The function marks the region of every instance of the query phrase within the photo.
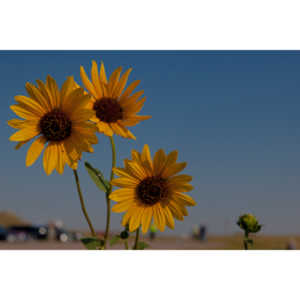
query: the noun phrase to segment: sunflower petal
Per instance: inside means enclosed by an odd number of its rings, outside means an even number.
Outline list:
[[[166,161],[166,157],[167,157],[163,149],[159,149],[155,154],[154,156],[153,163],[153,171],[156,176],[160,175],[161,172],[164,167]]]
[[[40,155],[44,148],[45,144],[47,141],[45,137],[44,136],[40,136],[32,143],[28,150],[26,158],[26,165],[27,167],[32,165],[37,159]]]
[[[90,81],[87,75],[86,74],[84,69],[83,66],[80,66],[80,73],[81,79],[83,83],[86,88],[91,94],[93,96],[96,98],[97,98],[97,94],[95,88],[91,82]]]
[[[175,192],[174,195],[174,197],[178,198],[178,201],[182,201],[183,204],[188,206],[192,206],[196,205],[196,203],[192,197],[186,194],[184,194],[180,192]]]
[[[121,71],[122,71],[122,67],[119,67],[115,70],[114,70],[109,79],[108,84],[108,90],[111,96],[112,96],[113,91],[115,87],[118,83]]]
[[[47,111],[49,111],[55,107],[53,105],[52,107],[51,97],[50,93],[42,81],[38,80],[37,79],[38,88],[34,86],[34,85],[27,82],[25,86],[27,92],[30,96],[32,98],[39,102],[43,108],[44,107]]]
[[[141,80],[137,80],[133,82],[132,82],[123,93],[120,97],[120,102],[122,102],[127,98],[128,98],[135,88],[139,85],[140,81]]]
[[[132,178],[126,177],[122,177],[120,178],[116,178],[111,181],[111,184],[115,186],[127,188],[135,188],[139,183],[139,181],[138,180],[131,177]]]
[[[152,218],[153,214],[153,210],[152,207],[147,207],[149,208],[145,208],[141,221],[142,225],[142,232],[145,234],[148,230],[151,223]]]
[[[172,214],[169,208],[167,206],[163,208],[163,211],[165,215],[166,221],[167,226],[172,229],[174,229],[175,225],[175,222]]]
[[[55,143],[51,142],[50,142],[44,151],[43,162],[44,169],[47,175],[49,175],[52,173],[56,166],[58,158],[57,148]]]
[[[103,97],[103,94],[102,89],[100,83],[98,72],[98,68],[97,64],[94,60],[92,61],[91,76],[93,85],[97,94],[97,97],[95,98],[99,99]]]
[[[127,70],[122,76],[119,82],[116,86],[113,92],[112,96],[116,98],[118,98],[122,92],[124,88],[125,87],[129,76],[132,70],[132,68],[131,68]]]
[[[117,202],[124,201],[132,199],[136,198],[135,197],[135,193],[134,189],[130,188],[120,188],[122,189],[118,189],[112,192],[109,197],[110,199]]]
[[[140,207],[136,210],[135,214],[133,214],[130,220],[129,226],[129,230],[132,232],[136,230],[141,224],[141,219],[145,208],[144,207]]]
[[[33,138],[39,134],[38,130],[36,128],[32,127],[26,127],[22,129],[21,129],[13,134],[14,135],[10,136],[9,140],[12,141],[22,142]]]

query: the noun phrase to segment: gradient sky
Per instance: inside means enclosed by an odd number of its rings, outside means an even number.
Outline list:
[[[188,208],[190,213],[184,222],[176,221],[175,233],[185,234],[190,232],[194,224],[206,223],[210,232],[223,234],[239,231],[235,224],[238,215],[247,212],[253,212],[264,226],[263,233],[273,234],[300,233],[300,202],[299,196],[300,162],[299,158],[300,148],[300,52],[274,51],[265,52],[177,51],[111,51],[0,51],[0,76],[1,88],[0,117],[2,124],[0,133],[1,143],[1,169],[0,210],[10,210],[35,223],[44,223],[52,219],[61,219],[68,228],[88,228],[81,212],[72,172],[68,167],[62,176],[55,173],[49,176],[43,172],[40,158],[32,167],[25,168],[25,158],[28,146],[16,151],[8,138],[15,131],[5,122],[15,116],[9,108],[17,94],[26,94],[25,83],[38,79],[45,80],[48,74],[54,77],[60,86],[67,76],[73,75],[80,84],[79,68],[81,64],[90,71],[91,60],[104,61],[108,75],[121,64],[124,68],[133,67],[129,82],[141,78],[140,88],[144,89],[147,100],[141,113],[153,115],[151,119],[131,128],[137,141],[116,137],[118,156],[117,164],[121,165],[123,159],[129,157],[131,149],[141,150],[145,143],[149,144],[152,154],[160,148],[168,151],[179,149],[179,161],[186,161],[188,165],[184,172],[192,175],[195,188],[191,193],[197,203],[196,207]],[[81,164],[79,171],[88,210],[97,228],[103,229],[105,222],[105,200]],[[95,154],[84,154],[83,158],[102,170],[108,177],[111,161],[111,153],[108,137],[99,136],[99,144],[95,146]],[[119,229],[121,214],[112,214],[112,229]]]

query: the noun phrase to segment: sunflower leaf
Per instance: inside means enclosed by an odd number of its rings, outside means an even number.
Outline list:
[[[108,192],[110,188],[110,184],[104,177],[101,171],[97,169],[92,167],[88,162],[85,162],[85,167],[87,171],[91,178],[99,189],[105,192]]]
[[[103,250],[104,242],[104,241],[98,238],[93,237],[89,237],[87,238],[82,238],[81,241],[88,250]]]
[[[150,245],[146,243],[141,241],[142,242],[138,242],[137,248],[139,249],[137,250],[143,250],[149,247]]]

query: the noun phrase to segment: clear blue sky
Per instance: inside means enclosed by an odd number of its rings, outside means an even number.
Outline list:
[[[1,51],[0,56],[0,77],[1,87],[0,116],[2,123],[0,134],[1,142],[1,169],[0,210],[11,210],[32,222],[43,223],[51,219],[62,219],[68,228],[87,228],[81,212],[72,172],[68,168],[62,177],[55,173],[47,177],[42,169],[40,158],[31,168],[25,168],[25,158],[28,146],[15,152],[14,144],[7,139],[15,131],[5,123],[15,116],[9,108],[17,94],[25,94],[25,83],[45,78],[49,74],[55,78],[60,85],[67,76],[72,75],[80,83],[79,68],[81,64],[90,71],[91,60],[103,60],[109,74],[121,64],[124,68],[134,67],[129,81],[141,79],[140,87],[144,89],[147,100],[141,113],[154,116],[131,129],[138,141],[116,137],[118,152],[118,165],[129,155],[132,147],[140,151],[145,142],[149,144],[153,154],[159,147],[168,151],[179,149],[179,160],[189,162],[185,172],[192,175],[195,188],[191,193],[198,205],[189,209],[190,215],[182,222],[176,222],[175,233],[181,234],[188,233],[194,224],[206,223],[210,232],[227,233],[238,231],[235,224],[238,215],[248,211],[256,214],[264,227],[263,233],[300,233],[300,155],[300,52],[283,52],[277,51],[261,52],[212,52],[208,51],[190,52],[117,51],[113,52],[89,51],[41,51],[21,52]],[[88,210],[97,228],[105,228],[105,204],[104,197],[90,180],[84,168],[80,166],[79,171]],[[84,159],[101,169],[108,176],[111,160],[108,137],[100,136],[94,154],[85,154]],[[120,214],[113,214],[112,224],[114,229],[119,229]]]

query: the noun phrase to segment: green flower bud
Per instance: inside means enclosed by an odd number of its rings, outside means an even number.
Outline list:
[[[120,234],[121,239],[128,239],[129,235],[128,231],[124,230],[126,231],[122,231]]]
[[[237,225],[246,232],[249,233],[255,233],[259,232],[262,226],[262,225],[259,224],[255,216],[251,214],[245,214],[241,216],[240,216],[238,220]]]

